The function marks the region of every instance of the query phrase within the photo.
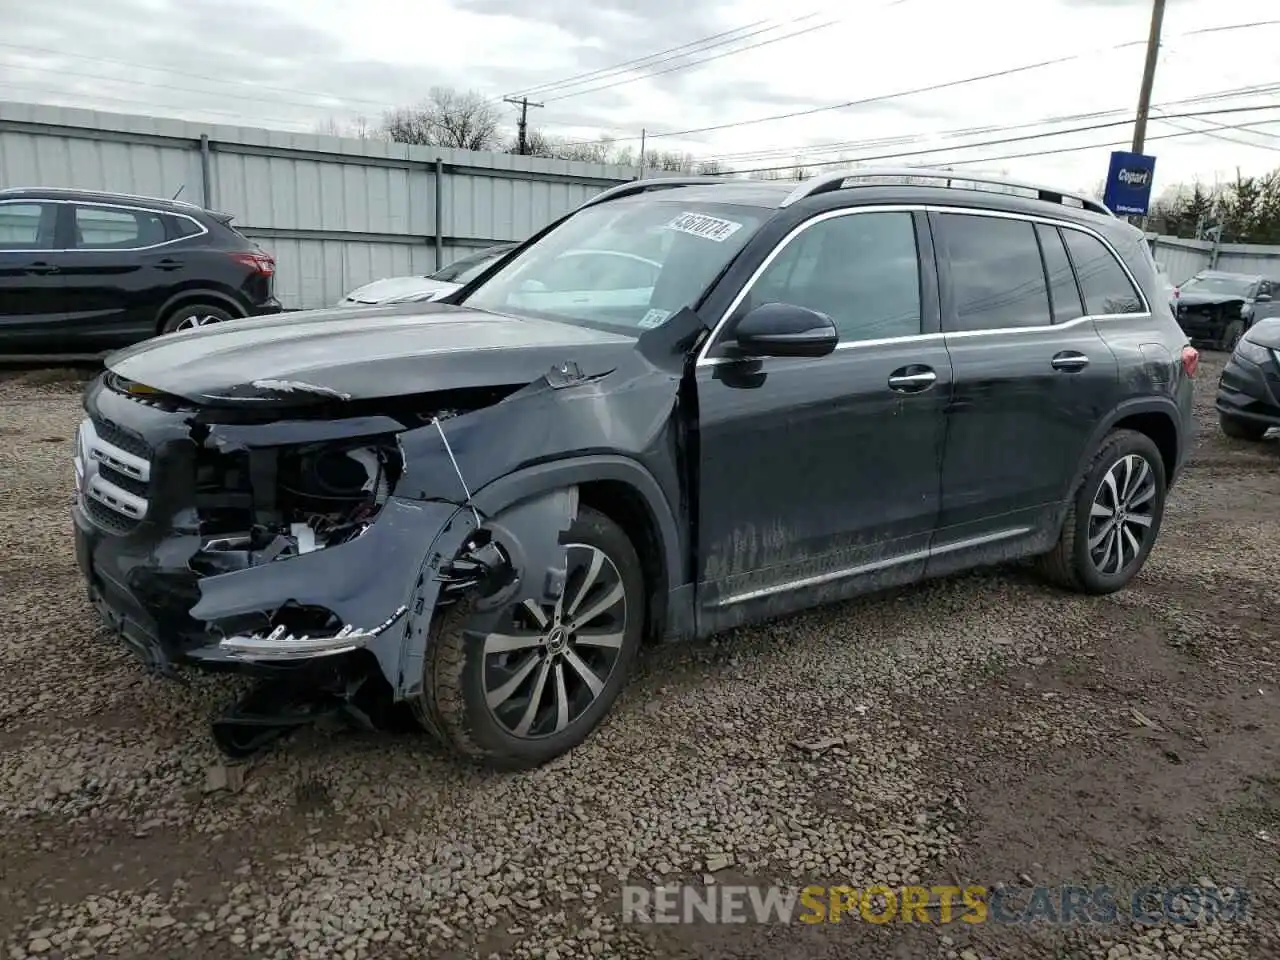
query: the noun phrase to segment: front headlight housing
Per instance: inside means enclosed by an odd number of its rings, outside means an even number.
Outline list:
[[[1273,351],[1254,342],[1245,337],[1240,339],[1234,352],[1236,357],[1250,362],[1256,365],[1265,365],[1273,359]]]

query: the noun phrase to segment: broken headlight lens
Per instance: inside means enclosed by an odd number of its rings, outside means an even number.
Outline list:
[[[1237,344],[1235,351],[1235,356],[1258,365],[1264,365],[1271,361],[1271,355],[1268,349],[1243,337]]]

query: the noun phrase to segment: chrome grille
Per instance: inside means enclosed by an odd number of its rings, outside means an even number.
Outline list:
[[[86,419],[81,424],[77,434],[75,465],[78,494],[87,514],[102,527],[114,533],[125,533],[146,517],[148,506],[147,494],[151,475],[150,449],[142,439],[108,423]]]

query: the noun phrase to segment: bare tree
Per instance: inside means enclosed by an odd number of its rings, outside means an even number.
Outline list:
[[[433,87],[423,102],[413,108],[402,108],[389,112],[384,118],[384,129],[392,141],[414,144],[438,146],[477,151],[493,150],[500,145],[500,114],[496,105],[476,91],[460,92],[448,87]]]

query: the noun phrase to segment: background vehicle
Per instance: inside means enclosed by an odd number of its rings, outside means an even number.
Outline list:
[[[251,703],[339,702],[353,689],[383,687],[457,753],[505,767],[539,764],[579,744],[610,710],[642,641],[704,635],[877,589],[1027,555],[1062,588],[1099,595],[1123,588],[1141,568],[1159,533],[1166,494],[1186,458],[1196,354],[1168,311],[1143,234],[1091,199],[950,172],[866,170],[819,177],[799,185],[689,178],[634,182],[605,192],[549,227],[451,302],[298,314],[154,341],[117,354],[87,393],[77,453],[76,548],[91,596],[107,623],[151,665],[242,669],[292,686]],[[911,184],[863,182],[906,175]]]
[[[1216,403],[1222,430],[1230,438],[1260,441],[1272,427],[1280,427],[1280,317],[1258,321],[1236,344],[1232,355],[1219,379]]]
[[[65,354],[98,353],[126,346],[156,335],[238,317],[276,313],[282,309],[273,292],[274,259],[232,226],[232,216],[180,201],[76,190],[24,188],[0,190],[0,352],[7,354]]]
[[[1175,304],[1179,324],[1192,340],[1208,342],[1225,351],[1233,350],[1241,336],[1258,320],[1280,315],[1280,304],[1273,300],[1273,283],[1263,277],[1215,271],[1202,271],[1178,287]]]
[[[519,244],[505,243],[491,246],[459,259],[430,275],[386,278],[372,282],[351,291],[337,306],[369,305],[403,302],[429,302],[438,300],[469,282],[501,256]]]

